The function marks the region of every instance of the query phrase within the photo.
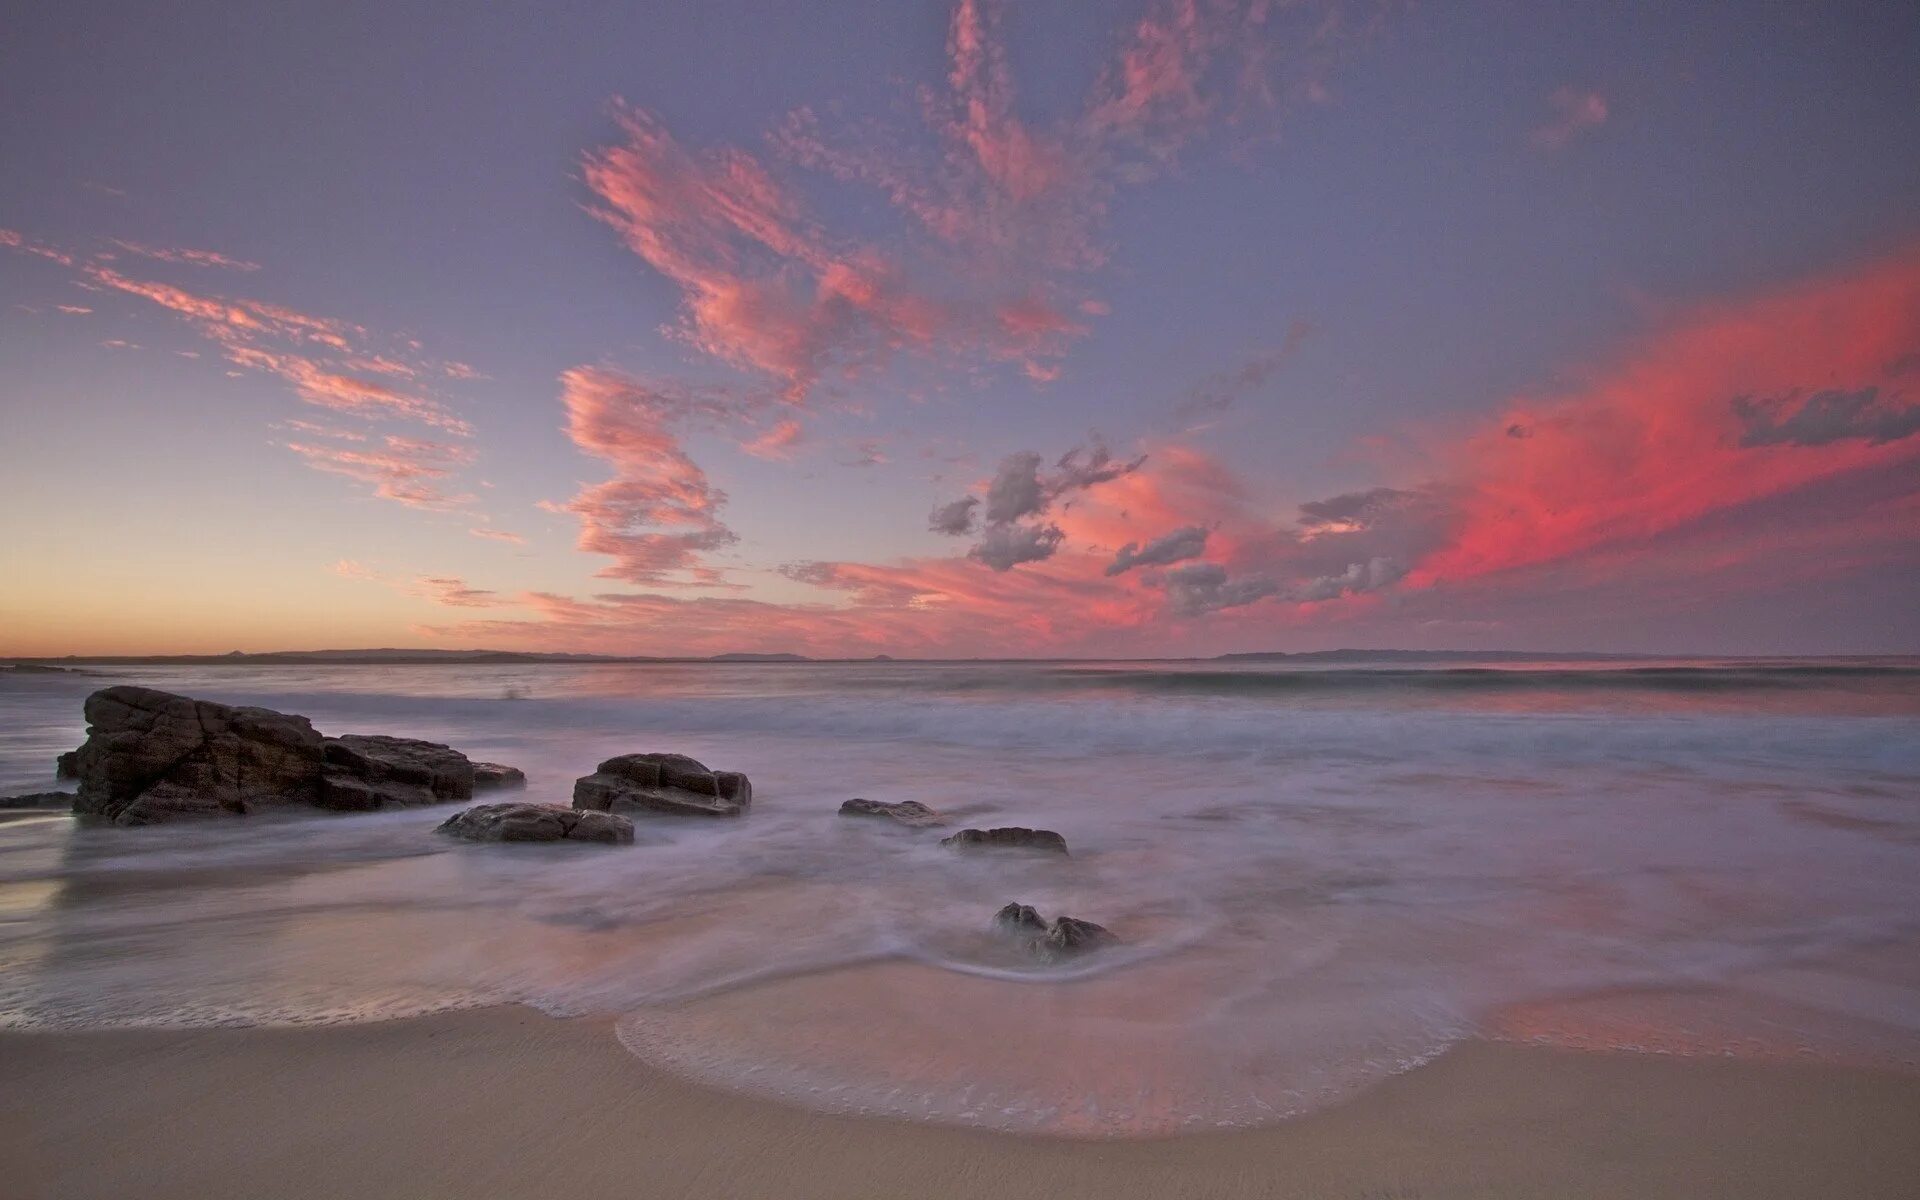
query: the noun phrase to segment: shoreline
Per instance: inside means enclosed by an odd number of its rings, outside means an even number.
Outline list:
[[[363,1024],[289,1028],[0,1032],[0,1157],[13,1198],[94,1197],[538,1197],[1011,1197],[1350,1197],[1354,1200],[1440,1200],[1453,1197],[1903,1197],[1920,1177],[1920,1078],[1854,1068],[1557,1049],[1473,1040],[1334,1107],[1273,1126],[1136,1139],[1074,1140],[816,1112],[694,1084],[641,1063],[618,1044],[611,1017],[556,1019],[513,1006]]]

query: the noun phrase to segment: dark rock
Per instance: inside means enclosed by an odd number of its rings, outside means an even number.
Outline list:
[[[100,816],[122,825],[139,825],[186,815],[242,814],[262,807],[310,803],[319,795],[323,740],[304,717],[195,700],[139,686],[121,685],[94,692],[84,704],[90,732],[74,761],[80,783],[74,811]]]
[[[994,932],[1014,937],[1031,953],[1047,961],[1057,961],[1082,955],[1116,943],[1120,940],[1104,927],[1094,923],[1066,916],[1057,917],[1050,925],[1030,906],[1015,902],[1008,904],[996,913],[993,923]]]
[[[1044,936],[1047,931],[1047,922],[1030,906],[1016,902],[1005,905],[994,917],[994,926],[997,931],[1032,936]]]
[[[1062,915],[1053,922],[1043,940],[1042,951],[1047,957],[1058,959],[1080,955],[1117,942],[1117,938],[1106,928],[1094,923]]]
[[[475,789],[498,789],[521,788],[526,785],[526,777],[520,769],[506,765],[486,762],[476,762],[472,764],[473,774],[473,785]]]
[[[1068,849],[1064,839],[1057,832],[1019,827],[1002,827],[989,829],[966,829],[942,839],[941,844],[959,849],[1021,849],[1068,855]]]
[[[856,798],[843,802],[838,811],[841,816],[888,818],[900,824],[915,827],[939,826],[945,823],[945,818],[935,810],[917,801],[886,802]]]
[[[76,795],[70,792],[54,791],[18,795],[0,798],[0,810],[35,809],[39,808],[56,809],[65,809],[73,807]]]
[[[315,803],[324,808],[346,811],[366,811],[384,808],[416,806],[472,799],[475,774],[473,764],[461,753],[439,743],[379,735],[348,735],[324,739],[324,767]]]
[[[56,779],[73,779],[78,777],[78,750],[60,753],[56,758],[55,771]]]
[[[455,814],[438,827],[439,832],[472,841],[487,842],[540,842],[569,841],[627,845],[634,841],[634,826],[628,818],[603,812],[575,810],[554,805],[508,802],[478,805]]]
[[[711,770],[690,757],[674,754],[646,753],[619,756],[602,762],[593,774],[576,780],[573,796],[574,809],[603,812],[638,812],[677,815],[737,817],[751,805],[751,784],[742,773]]]

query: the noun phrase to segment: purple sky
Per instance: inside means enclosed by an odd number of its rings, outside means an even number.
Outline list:
[[[8,482],[0,653],[171,652],[378,644],[680,653],[1145,654],[1372,645],[1754,653],[1920,652],[1920,12],[1913,5],[1064,3],[503,5],[452,17],[445,5],[337,4],[286,12],[194,3],[37,5],[14,18],[0,53],[0,468]]]

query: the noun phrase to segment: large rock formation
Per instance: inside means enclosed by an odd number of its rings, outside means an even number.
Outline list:
[[[578,810],[619,813],[631,812],[679,815],[737,817],[751,805],[751,784],[742,773],[711,770],[696,760],[683,755],[662,753],[639,753],[614,757],[599,764],[594,774],[576,780],[572,806]]]
[[[935,810],[917,801],[887,802],[857,798],[844,801],[838,811],[841,816],[886,818],[903,825],[914,827],[929,827],[945,824],[945,818]]]
[[[474,791],[474,766],[463,754],[439,743],[380,735],[346,735],[324,739],[324,766],[315,803],[324,808],[346,811],[366,811],[384,808],[416,806],[471,799]]]
[[[628,845],[634,841],[634,826],[626,817],[595,811],[580,811],[553,805],[510,802],[479,805],[456,813],[438,827],[439,832],[472,841],[489,842],[540,842],[569,841]]]
[[[55,773],[57,780],[73,779],[78,777],[78,750],[63,752],[57,756],[55,762]]]
[[[73,811],[135,826],[187,815],[245,814],[266,807],[309,806],[355,812],[471,799],[477,771],[465,755],[437,743],[378,735],[321,736],[303,716],[192,699],[149,688],[126,685],[96,691],[87,701],[88,739],[72,756],[80,785]],[[514,769],[488,764],[495,777],[519,776]]]
[[[266,710],[199,701],[144,687],[121,685],[95,692],[84,704],[89,736],[74,760],[80,783],[73,811],[103,817],[122,825],[140,825],[183,815],[242,814],[264,807],[311,803],[318,797],[323,741],[306,718]]]
[[[1063,837],[1056,832],[1018,827],[1001,827],[986,829],[964,829],[941,840],[942,845],[961,850],[1028,850],[1067,855],[1068,849]]]

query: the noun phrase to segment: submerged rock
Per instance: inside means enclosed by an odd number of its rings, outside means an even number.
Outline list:
[[[345,735],[324,740],[324,768],[315,803],[324,808],[346,811],[364,811],[393,807],[408,807],[471,799],[474,789],[475,767],[463,754],[444,745],[421,740],[378,735]]]
[[[856,798],[843,802],[838,811],[841,816],[886,818],[903,825],[915,827],[929,827],[945,824],[945,818],[937,811],[918,801],[887,802]]]
[[[78,777],[78,749],[62,753],[57,756],[55,762],[55,774],[57,779],[73,779]]]
[[[751,786],[746,776],[737,772],[713,771],[695,759],[683,755],[662,753],[639,753],[614,757],[599,764],[594,774],[577,779],[573,795],[574,809],[604,812],[638,812],[675,815],[738,817],[751,806]]]
[[[526,785],[526,777],[520,769],[502,764],[475,761],[472,765],[473,773],[473,785],[476,790],[520,788]]]
[[[941,840],[942,845],[964,850],[983,849],[1020,849],[1068,855],[1068,849],[1063,837],[1056,832],[1019,827],[1002,827],[987,829],[964,829]]]
[[[74,755],[79,786],[74,811],[103,817],[121,825],[141,825],[185,815],[243,814],[262,807],[312,803],[319,794],[323,740],[306,718],[262,709],[200,701],[149,688],[121,684],[93,693],[85,703],[89,738]]]
[[[0,797],[0,810],[39,809],[62,809],[71,808],[75,799],[75,793],[57,791],[25,794],[5,797]]]
[[[477,842],[539,842],[570,841],[609,844],[631,844],[634,839],[634,825],[625,817],[597,811],[583,811],[552,805],[517,802],[482,804],[454,814],[437,828],[442,833]]]
[[[996,913],[993,923],[994,932],[1016,938],[1026,950],[1047,961],[1058,961],[1079,956],[1118,942],[1118,938],[1104,927],[1095,923],[1063,915],[1048,923],[1030,906],[1015,902],[1006,905]]]
[[[1033,907],[1016,902],[1006,905],[995,914],[994,927],[998,932],[1037,936],[1044,936],[1048,925]]]

